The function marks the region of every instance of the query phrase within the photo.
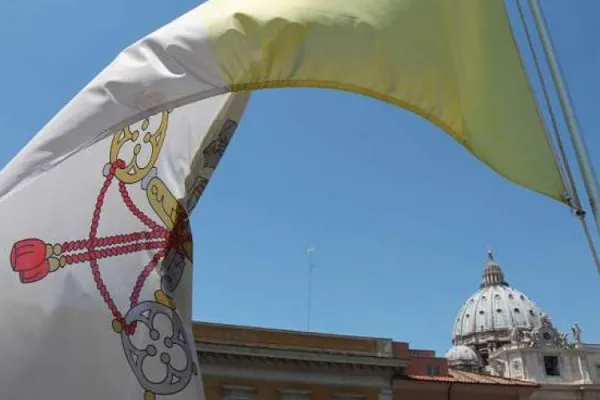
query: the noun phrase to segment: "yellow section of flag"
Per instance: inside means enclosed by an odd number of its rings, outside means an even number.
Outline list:
[[[251,0],[211,0],[200,7],[203,25],[218,63],[231,90],[240,91],[279,87],[318,87],[345,90],[374,97],[410,110],[428,119],[448,133],[481,160],[505,177],[521,185],[562,201],[565,187],[550,144],[546,136],[513,36],[503,0]]]

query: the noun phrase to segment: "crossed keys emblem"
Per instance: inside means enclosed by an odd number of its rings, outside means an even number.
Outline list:
[[[177,289],[186,267],[192,267],[192,241],[188,215],[198,201],[237,127],[237,122],[225,120],[212,138],[210,132],[205,141],[206,145],[200,151],[203,162],[191,184],[186,187],[187,197],[181,204],[160,178],[156,165],[167,136],[171,111],[165,111],[113,133],[108,162],[103,168],[104,182],[96,199],[87,238],[56,243],[48,243],[42,239],[32,238],[23,239],[14,244],[10,256],[10,264],[23,284],[36,283],[61,270],[80,264],[89,265],[97,289],[112,316],[111,329],[119,335],[127,362],[144,391],[144,400],[153,400],[158,395],[169,396],[184,390],[198,371],[192,352],[193,340],[189,338],[177,310],[173,294]],[[129,310],[124,314],[118,308],[102,277],[100,262],[110,258],[144,251],[153,253],[150,261],[140,270],[129,297]],[[103,214],[105,197],[115,182],[121,199],[130,213],[145,226],[145,230],[104,236],[97,236],[101,219],[111,217]],[[140,294],[148,277],[155,269],[161,274],[161,288],[155,291],[153,299],[140,301]],[[134,185],[139,185],[158,220],[144,213],[131,198],[129,192]],[[145,366],[150,363],[162,366],[160,378]]]

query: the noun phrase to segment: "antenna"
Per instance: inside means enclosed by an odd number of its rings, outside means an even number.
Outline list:
[[[313,246],[310,246],[305,249],[307,255],[308,263],[308,280],[307,285],[308,283],[307,294],[307,307],[306,328],[306,332],[310,331],[310,324],[312,304],[312,272],[315,267],[314,262],[314,257],[313,255],[315,250]]]

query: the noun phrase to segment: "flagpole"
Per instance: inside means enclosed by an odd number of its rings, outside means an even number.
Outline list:
[[[575,216],[580,220],[594,263],[599,274],[600,274],[600,257],[597,252],[593,238],[589,229],[578,193],[573,174],[569,164],[563,142],[559,131],[557,119],[554,112],[545,78],[542,73],[541,66],[525,16],[521,1],[517,0],[516,3],[520,19],[522,25],[527,39],[527,43],[530,50],[541,86],[544,101],[548,111],[551,122],[552,133],[554,134],[559,153],[555,153],[557,163],[564,168],[564,177],[566,180],[568,198],[565,198],[571,206]]]
[[[550,72],[557,91],[561,107],[582,176],[598,232],[600,233],[600,197],[597,179],[583,138],[580,132],[579,126],[567,87],[564,79],[562,75],[560,66],[554,50],[553,46],[538,0],[529,0],[530,5],[536,26],[540,36],[540,40],[549,65]]]

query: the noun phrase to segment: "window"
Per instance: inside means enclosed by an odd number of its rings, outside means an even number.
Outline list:
[[[311,395],[307,394],[289,393],[281,393],[280,398],[280,400],[309,400]]]
[[[517,371],[520,370],[521,364],[519,360],[514,360],[512,364],[513,369]]]
[[[364,400],[365,398],[364,396],[358,395],[336,395],[332,398],[335,400]]]
[[[439,367],[435,366],[428,366],[427,370],[427,374],[430,376],[438,376],[439,374]]]
[[[224,386],[223,391],[223,400],[254,400],[254,390],[252,387],[238,386]]]
[[[599,378],[600,376],[600,364],[597,364],[595,365],[596,369],[596,374]]]
[[[279,400],[310,400],[311,396],[309,391],[293,390],[281,390],[280,393]]]
[[[556,356],[544,356],[543,358],[545,371],[547,376],[560,376],[559,361],[558,357]]]

